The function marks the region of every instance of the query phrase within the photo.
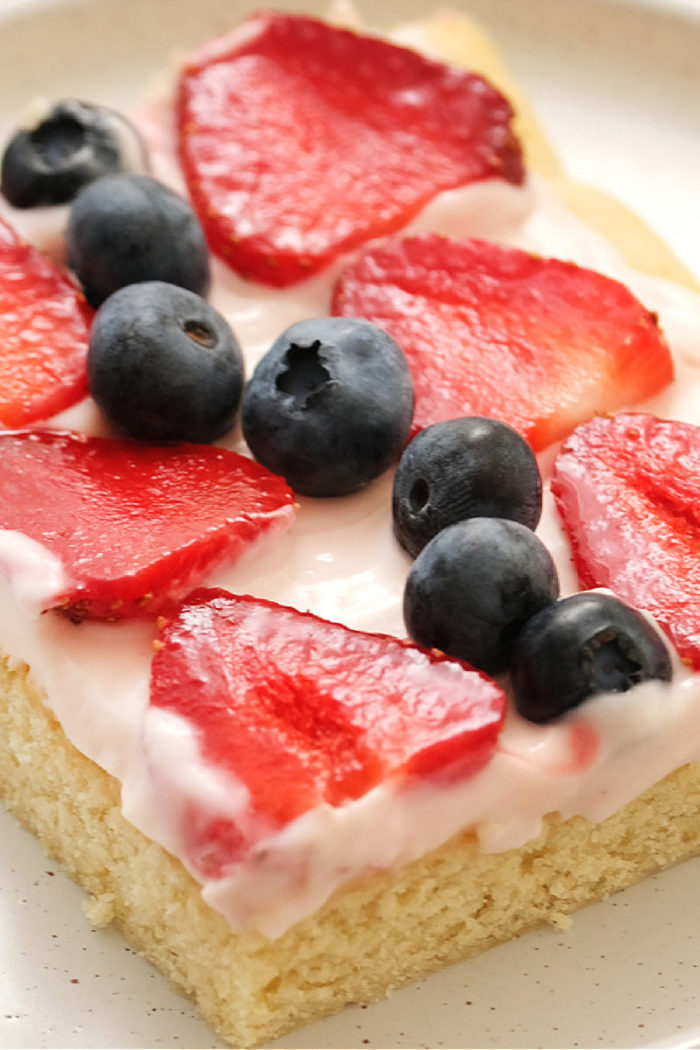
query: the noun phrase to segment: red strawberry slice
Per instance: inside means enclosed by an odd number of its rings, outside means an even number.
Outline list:
[[[0,340],[2,347],[0,358],[0,426],[16,427],[47,418],[77,402],[86,393],[87,383],[85,364],[92,313],[73,283],[36,249],[20,240],[11,228],[0,219]]]
[[[41,544],[60,559],[67,581],[60,593],[48,596],[44,608],[63,608],[72,618],[113,619],[155,615],[204,579],[206,573],[223,561],[231,560],[274,524],[292,520],[293,496],[285,482],[257,464],[232,452],[208,446],[188,445],[161,447],[124,441],[114,441],[58,431],[38,430],[0,433],[0,528],[18,531]]]
[[[416,394],[415,427],[438,421],[470,414],[494,417],[511,424],[539,451],[591,416],[635,404],[668,384],[673,378],[671,357],[656,320],[621,283],[566,262],[535,257],[521,250],[480,241],[429,235],[383,241],[369,247],[342,275],[333,298],[334,313],[365,318],[385,328],[403,348],[409,360]]]
[[[663,421],[647,414],[622,414],[610,419],[595,419],[576,430],[562,447],[555,464],[552,488],[572,548],[574,561],[583,587],[606,586],[631,605],[651,613],[673,641],[681,656],[700,671],[700,428],[689,424]]]
[[[262,13],[248,20],[235,33],[195,54],[186,65],[180,80],[177,108],[180,156],[189,191],[213,249],[241,274],[282,287],[306,277],[367,240],[401,228],[438,192],[496,175],[516,184],[523,180],[522,153],[511,129],[512,106],[481,77],[431,61],[411,51],[305,17]]]
[[[384,635],[361,633],[275,603],[212,589],[192,593],[173,620],[161,629],[152,666],[151,705],[183,717],[196,730],[203,758],[224,773],[231,774],[248,789],[253,816],[241,815],[239,821],[197,812],[196,803],[187,812],[190,858],[214,875],[244,850],[258,834],[280,827],[322,803],[337,807],[360,797],[387,778],[468,777],[481,768],[492,755],[505,714],[505,696],[495,682],[466,665]]]

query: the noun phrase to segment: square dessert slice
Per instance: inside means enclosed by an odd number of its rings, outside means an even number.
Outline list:
[[[19,641],[12,620],[26,621],[5,603],[0,784],[8,804],[93,897],[94,919],[115,922],[131,943],[195,1001],[208,1024],[226,1040],[242,1046],[271,1038],[352,1002],[377,999],[394,987],[546,921],[561,925],[568,912],[700,850],[700,773],[693,739],[700,716],[697,678],[681,673],[661,704],[654,689],[643,694],[638,722],[632,690],[620,706],[603,697],[593,713],[577,713],[541,731],[510,714],[497,741],[479,729],[478,762],[465,764],[474,734],[462,731],[416,745],[411,718],[397,718],[397,735],[377,731],[373,714],[350,676],[353,718],[346,722],[318,684],[318,661],[309,660],[308,686],[264,674],[259,723],[276,748],[282,735],[277,720],[281,706],[298,712],[293,746],[285,743],[281,755],[304,759],[294,790],[272,776],[247,748],[230,769],[217,769],[218,744],[200,748],[196,736],[166,709],[185,698],[207,725],[212,710],[199,711],[192,664],[169,678],[182,610],[159,605],[161,624],[71,623],[52,611],[34,621],[35,639]],[[409,563],[391,537],[386,483],[382,482],[341,507],[302,500],[294,523],[278,545],[207,581],[304,609],[318,603],[327,622],[339,606],[349,627],[402,634],[398,601]],[[209,158],[210,112],[189,124],[192,82],[231,63],[231,39],[206,49],[186,65],[180,105],[188,117],[183,154],[199,166]],[[267,16],[234,40],[235,64],[257,69],[281,54],[267,30],[324,34],[319,24]],[[493,60],[477,31],[461,18],[441,16],[421,30],[430,37],[481,55],[486,73]],[[213,295],[270,313],[283,302],[221,274]],[[239,701],[242,688],[231,651],[218,643],[207,655]],[[108,709],[127,746],[120,750],[113,737],[88,744],[87,724],[98,714]],[[567,187],[536,126],[524,119],[525,142],[562,187]],[[460,85],[464,77],[400,53],[404,65]],[[545,526],[553,537],[563,575],[569,556],[550,505]],[[352,552],[342,583],[322,569],[342,550]],[[321,695],[324,730],[292,698],[313,699]],[[671,378],[665,352],[659,343],[660,379],[631,398],[644,397]],[[292,280],[308,269],[307,248],[293,255]],[[206,805],[188,812],[191,773]],[[152,651],[167,677],[148,685]],[[339,750],[337,768],[316,738],[321,734]],[[356,39],[333,34],[345,62]],[[235,727],[258,743],[251,715]],[[179,760],[173,761],[157,742],[169,736]],[[604,218],[614,239],[618,232],[615,207]],[[257,657],[254,631],[244,651],[249,662]],[[515,143],[507,134],[500,140],[512,159]],[[243,339],[252,364],[259,345]],[[381,232],[412,217],[410,207]],[[321,296],[329,310],[331,273]],[[415,98],[407,87],[401,105],[412,106]],[[371,566],[381,560],[387,584]],[[357,243],[344,239],[336,249],[343,252]],[[373,39],[371,49],[385,54],[385,45]],[[201,777],[201,750],[210,752]],[[326,245],[313,264],[327,262]],[[261,39],[268,50],[251,57]],[[134,653],[143,669],[131,672]],[[272,765],[284,764],[271,747]]]

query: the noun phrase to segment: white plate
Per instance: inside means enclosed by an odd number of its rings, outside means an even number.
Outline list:
[[[700,1041],[700,910],[697,906],[699,859],[578,914],[571,932],[538,931],[438,975],[369,1008],[356,1007],[278,1042],[279,1047],[463,1047],[688,1046]],[[700,231],[697,221],[697,183],[700,161],[697,100],[700,96],[700,8],[697,3],[585,0],[473,0],[464,4],[490,26],[573,174],[614,191],[647,217],[700,277]],[[0,816],[0,1047],[218,1046],[191,1009],[111,931],[93,932],[81,912],[81,894],[4,811]],[[150,74],[166,62],[174,46],[188,46],[232,25],[251,5],[230,0],[92,0],[25,1],[0,4],[0,134],[14,125],[20,108],[37,95],[77,94],[125,107],[136,102]],[[429,8],[427,0],[389,4],[377,1],[365,9],[382,22],[418,16]],[[321,3],[276,5],[321,11]]]

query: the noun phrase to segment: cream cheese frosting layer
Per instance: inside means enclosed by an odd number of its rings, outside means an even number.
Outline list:
[[[427,782],[408,790],[389,783],[342,807],[320,806],[259,843],[249,857],[216,879],[203,879],[190,864],[182,832],[184,808],[194,799],[203,812],[243,821],[250,819],[246,788],[205,766],[189,725],[147,707],[153,627],[143,623],[75,625],[58,616],[37,614],[43,595],[54,591],[62,568],[44,548],[8,532],[0,535],[0,646],[32,669],[34,679],[74,746],[122,781],[124,812],[134,825],[182,859],[202,883],[205,898],[226,916],[234,929],[275,937],[319,907],[338,887],[356,876],[410,861],[469,826],[485,851],[499,851],[519,846],[537,834],[547,813],[603,819],[676,767],[700,757],[700,678],[678,666],[672,683],[646,683],[624,695],[600,696],[550,726],[533,726],[510,711],[494,759],[476,777],[448,786]],[[277,601],[359,629],[405,636],[401,605],[410,560],[393,538],[390,508],[392,478],[387,475],[356,496],[330,500],[303,499],[291,529],[251,550],[236,566],[214,573],[207,583]],[[521,190],[493,180],[438,196],[412,224],[409,229],[488,237],[539,253],[567,258],[624,281],[659,318],[672,346],[678,378],[671,388],[640,408],[700,425],[700,297],[689,291],[629,270],[612,247],[565,208],[541,180],[533,179]],[[248,373],[280,332],[295,321],[327,313],[333,281],[341,264],[297,287],[280,291],[246,283],[215,261],[211,303],[228,318],[243,347]],[[545,508],[538,532],[555,557],[564,594],[577,589],[570,555],[547,485],[554,449],[539,456],[545,482]],[[177,185],[164,107],[155,105],[141,125],[151,143],[154,174]],[[91,433],[110,433],[93,403],[88,399],[50,422]],[[222,443],[246,452],[238,431]]]

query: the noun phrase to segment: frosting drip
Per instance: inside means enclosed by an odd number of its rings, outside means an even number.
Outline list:
[[[495,758],[469,781],[445,786],[427,782],[405,791],[387,783],[341,809],[324,806],[307,813],[259,845],[248,859],[217,880],[203,881],[204,898],[225,914],[233,928],[275,937],[317,908],[341,885],[360,874],[404,863],[441,844],[466,825],[474,830],[484,851],[498,851],[520,846],[537,834],[547,813],[601,820],[678,766],[700,758],[700,678],[679,667],[672,684],[647,683],[624,695],[600,696],[551,726],[533,726],[510,712]],[[153,629],[147,624],[71,624],[58,617],[35,615],[45,589],[54,590],[62,569],[42,547],[8,532],[0,535],[0,644],[16,661],[25,661],[73,744],[122,782],[124,813],[137,827],[188,863],[177,811],[187,797],[214,815],[243,818],[248,802],[245,788],[206,767],[188,725],[147,707]],[[403,585],[411,561],[393,538],[390,512],[391,478],[386,475],[360,494],[340,500],[302,500],[293,527],[253,551],[232,568],[217,571],[207,583],[281,602],[358,629],[406,635],[401,612]],[[488,181],[438,196],[411,225],[410,230],[490,237],[542,254],[570,259],[624,281],[660,319],[673,350],[678,379],[671,388],[640,408],[700,425],[700,297],[689,291],[628,270],[613,247],[569,212],[537,178],[523,188]],[[248,374],[276,336],[292,322],[327,313],[331,286],[342,261],[330,271],[290,290],[272,290],[244,282],[215,261],[211,301],[230,321],[244,349]],[[166,107],[155,102],[138,120],[152,146],[153,173],[177,187],[182,182],[172,159]],[[577,589],[568,549],[548,489],[539,534],[555,557],[564,594]],[[92,433],[110,432],[89,398],[50,422]],[[555,449],[541,454],[540,466],[547,480]],[[41,242],[42,220],[33,213],[31,237]],[[239,432],[234,432],[222,443],[245,451]],[[55,228],[46,218],[46,240],[55,243]]]

